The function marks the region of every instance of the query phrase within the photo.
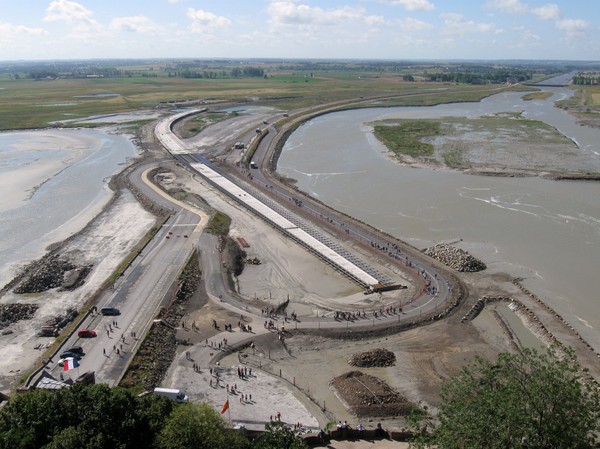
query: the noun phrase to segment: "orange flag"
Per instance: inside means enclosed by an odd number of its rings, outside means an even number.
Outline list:
[[[229,408],[229,401],[227,398],[227,400],[224,404],[221,411],[221,414],[224,414]]]

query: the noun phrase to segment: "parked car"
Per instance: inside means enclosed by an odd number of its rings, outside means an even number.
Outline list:
[[[61,352],[60,357],[61,359],[72,358],[74,358],[78,360],[81,359],[82,356],[79,354],[68,351],[66,351],[62,353]]]
[[[112,307],[104,307],[101,309],[101,313],[106,316],[113,316],[120,315],[120,311],[116,308]]]
[[[85,354],[82,347],[80,346],[73,346],[66,351],[69,352],[81,355],[81,356],[85,355]]]
[[[78,337],[81,338],[93,338],[97,336],[96,332],[94,330],[86,329],[83,329],[78,332]]]

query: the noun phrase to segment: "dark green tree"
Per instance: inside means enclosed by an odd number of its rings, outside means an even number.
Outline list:
[[[155,395],[139,398],[123,388],[110,388],[106,385],[98,385],[86,386],[76,385],[70,388],[58,391],[50,391],[38,390],[16,395],[0,413],[0,448],[23,449],[46,447],[51,448],[60,448],[71,442],[70,447],[87,448],[91,449],[151,447],[157,435],[163,427],[166,416],[170,414],[174,404],[166,398],[159,397]]]
[[[253,446],[253,449],[307,449],[308,447],[298,435],[283,423],[275,420],[274,422],[266,423],[265,428],[266,432],[257,439]]]
[[[567,448],[579,449],[595,447],[595,432],[599,429],[600,401],[597,384],[589,379],[576,360],[572,349],[560,355],[549,349],[547,353],[538,353],[532,350],[524,350],[522,354],[500,354],[495,364],[480,358],[445,383],[442,389],[442,399],[437,416],[425,421],[432,432],[421,432],[414,442],[417,447],[434,446],[441,449],[476,448],[500,449],[523,448],[535,449],[552,448],[556,449]]]
[[[165,449],[242,449],[248,444],[245,439],[232,430],[227,428],[225,421],[211,406],[205,403],[199,404],[187,403],[176,408],[168,419],[158,438],[158,447]]]

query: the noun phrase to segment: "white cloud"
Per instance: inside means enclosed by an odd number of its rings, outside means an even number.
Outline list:
[[[55,0],[51,2],[46,11],[46,15],[43,20],[48,21],[56,21],[58,20],[77,25],[83,25],[85,24],[95,26],[99,24],[92,18],[93,12],[76,2],[67,0]]]
[[[188,8],[186,15],[193,21],[192,26],[192,31],[197,32],[201,32],[209,28],[217,28],[226,27],[232,24],[231,20],[223,16],[218,16],[211,12],[192,8]]]
[[[425,10],[430,11],[435,9],[434,4],[427,0],[382,0],[382,3],[387,4],[393,6],[403,6],[406,10],[410,11],[421,10]]]
[[[504,32],[494,24],[488,23],[480,23],[469,20],[466,20],[462,14],[452,13],[445,13],[440,15],[444,21],[444,24],[441,30],[442,34],[454,36],[462,36],[466,34],[476,33],[493,34],[498,34]]]
[[[41,35],[46,34],[45,30],[41,28],[32,28],[21,25],[16,25],[8,23],[0,23],[0,34],[14,34],[37,35]]]
[[[558,20],[560,17],[560,9],[558,5],[550,3],[542,6],[538,8],[532,9],[533,14],[534,14],[539,18],[543,20]]]
[[[361,8],[344,7],[335,9],[325,10],[319,7],[314,7],[307,5],[294,3],[290,1],[275,1],[270,4],[267,10],[270,16],[271,23],[275,26],[295,25],[300,26],[323,25],[336,25],[352,21],[361,21],[369,25],[381,24],[385,22],[383,16],[365,15],[365,10]]]
[[[524,4],[519,0],[491,0],[487,2],[487,7],[491,9],[498,10],[505,13],[515,13],[519,14],[526,13],[529,9],[528,5]]]
[[[433,25],[413,18],[405,18],[399,21],[399,25],[403,31],[414,32],[418,31],[427,30],[433,28]]]
[[[111,28],[120,31],[133,32],[145,34],[160,34],[164,31],[163,27],[157,24],[147,17],[139,15],[138,16],[122,17],[114,18],[111,22]]]
[[[530,45],[534,45],[541,42],[541,37],[530,30],[523,26],[513,26],[513,30],[521,33],[521,39],[519,39],[519,43],[515,47],[521,48],[525,48]]]
[[[14,41],[21,36],[37,36],[46,35],[47,33],[44,29],[40,28],[32,28],[21,25],[16,25],[8,23],[0,23],[0,42],[9,42]]]
[[[568,33],[581,33],[587,30],[589,23],[588,21],[580,19],[563,19],[556,21],[555,26],[559,29]]]

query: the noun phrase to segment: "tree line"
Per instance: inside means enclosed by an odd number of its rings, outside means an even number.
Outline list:
[[[475,72],[450,72],[428,73],[423,74],[424,77],[430,81],[441,82],[449,82],[465,84],[486,84],[490,83],[495,84],[510,82],[523,82],[532,78],[532,75],[528,72],[520,70],[495,70],[497,71]]]
[[[110,388],[104,384],[87,386],[77,385],[57,391],[36,390],[18,394],[0,412],[0,449],[115,449],[189,449],[307,449],[306,445],[295,433],[280,422],[267,423],[265,432],[259,439],[252,441],[229,427],[221,415],[206,403],[197,404],[193,403],[176,404],[167,398],[152,394],[139,397],[123,387]]]
[[[432,414],[425,408],[414,413],[408,420],[412,433],[411,447],[447,449],[590,449],[599,447],[600,391],[598,385],[578,363],[572,350],[566,349],[559,354],[549,349],[545,354],[525,349],[516,354],[502,353],[494,362],[478,358],[444,383],[436,413]],[[114,449],[144,448],[155,449],[307,449],[305,443],[289,428],[277,421],[265,424],[265,433],[253,441],[230,428],[220,414],[207,403],[177,404],[164,397],[152,394],[140,397],[121,387],[110,388],[106,385],[75,386],[57,391],[39,390],[17,394],[0,412],[0,449]]]
[[[176,77],[174,78],[195,79],[223,79],[234,78],[257,77],[264,77],[265,75],[264,69],[253,67],[248,67],[244,68],[234,68],[229,71],[223,70],[216,71],[204,70],[198,70],[187,68],[179,70],[168,70],[168,78]]]
[[[574,75],[572,82],[576,85],[600,85],[600,74],[579,74],[575,76]]]

